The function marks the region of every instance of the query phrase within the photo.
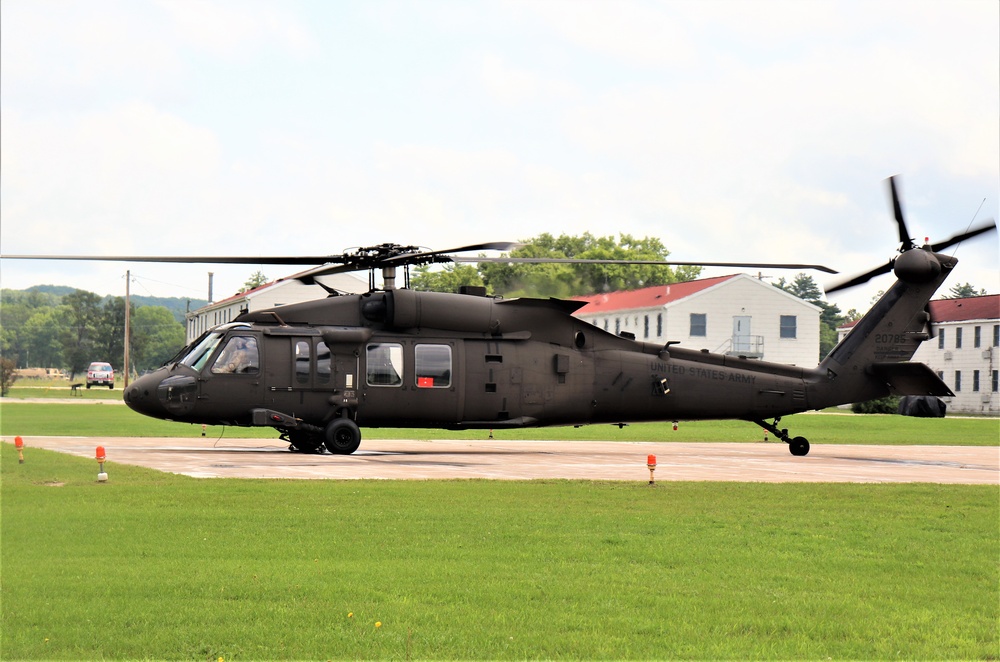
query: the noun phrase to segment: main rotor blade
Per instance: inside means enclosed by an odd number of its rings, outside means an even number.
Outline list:
[[[546,264],[583,264],[634,265],[669,266],[690,266],[752,268],[798,269],[810,269],[832,274],[840,273],[823,265],[809,264],[722,262],[709,262],[705,261],[689,262],[654,260],[581,259],[577,258],[528,258],[506,257],[462,257],[454,256],[452,261],[464,263],[492,262],[503,263]]]
[[[39,260],[66,260],[91,261],[186,263],[197,264],[202,263],[237,264],[311,265],[343,261],[343,256],[162,256],[114,256],[92,255],[0,255],[0,259]]]
[[[952,237],[947,240],[931,245],[931,249],[935,252],[939,252],[948,248],[965,240],[993,230],[994,232],[997,228],[996,222],[991,219],[983,225]]]
[[[895,183],[895,177],[891,175],[888,179],[894,211],[894,216],[898,226],[899,239],[902,246],[901,250],[905,251],[915,247],[912,239],[909,234],[902,211],[900,201]]]
[[[824,289],[827,295],[834,292],[856,286],[864,283],[877,276],[888,273],[892,270],[894,262],[891,261],[886,264],[852,278],[848,280],[842,281],[832,286]]]

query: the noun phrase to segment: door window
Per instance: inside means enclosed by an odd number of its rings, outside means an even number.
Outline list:
[[[432,344],[419,344],[414,347],[416,385],[420,388],[446,388],[451,386],[452,362],[452,354],[450,345]]]
[[[301,384],[308,384],[310,375],[310,342],[306,340],[300,340],[295,343],[294,357],[296,381]]]
[[[367,350],[367,384],[374,386],[402,386],[403,358],[403,352],[402,345],[397,343],[380,343],[368,345]]]
[[[228,341],[213,365],[211,372],[217,374],[257,374],[259,370],[259,353],[256,338],[252,336],[233,336]]]
[[[325,342],[319,341],[316,347],[316,379],[318,384],[328,384],[331,379],[331,351]]]

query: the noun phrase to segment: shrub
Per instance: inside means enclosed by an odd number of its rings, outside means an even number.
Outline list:
[[[15,373],[16,365],[12,359],[6,358],[0,358],[0,396],[6,396],[17,377]]]
[[[893,395],[885,397],[852,404],[851,408],[854,413],[865,414],[898,414],[899,397]]]

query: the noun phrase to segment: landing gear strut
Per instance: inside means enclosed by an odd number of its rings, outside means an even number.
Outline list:
[[[776,417],[773,423],[768,423],[762,419],[753,421],[789,445],[789,450],[793,456],[804,456],[808,454],[810,447],[808,440],[802,436],[791,438],[787,429],[780,429],[776,426],[780,421],[780,417]]]

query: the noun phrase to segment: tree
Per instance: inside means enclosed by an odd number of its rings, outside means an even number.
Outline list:
[[[67,325],[67,310],[65,306],[36,308],[32,315],[23,325],[22,330],[23,341],[31,361],[34,367],[61,368],[65,365],[64,356],[64,348],[61,338],[64,329]]]
[[[0,359],[0,395],[5,396],[8,394],[11,387],[18,377],[15,373],[16,365],[14,361],[6,356]]]
[[[137,309],[132,318],[131,327],[133,336],[132,345],[132,358],[134,368],[140,372],[160,366],[173,356],[184,345],[185,333],[184,326],[177,322],[170,310],[162,306],[145,306]]]
[[[97,360],[110,361],[112,357],[98,356],[98,337],[101,318],[101,299],[98,295],[81,290],[77,290],[63,297],[63,302],[67,307],[67,325],[63,330],[61,337],[64,358],[67,362],[72,377],[86,369],[90,362]]]
[[[694,279],[701,273],[701,267],[675,267],[652,265],[523,264],[480,263],[479,271],[486,286],[493,291],[506,296],[567,297],[604,291],[633,289]],[[589,233],[577,236],[563,235],[556,237],[546,233],[524,242],[524,246],[511,252],[510,257],[537,258],[557,258],[664,261],[670,253],[657,238],[638,239],[622,233],[617,240],[613,236],[597,237]]]
[[[415,272],[411,277],[411,288],[415,290],[443,292],[457,292],[461,286],[484,286],[483,280],[477,269],[470,264],[454,264],[447,264],[442,270],[431,271],[429,265],[420,265],[415,268]]]
[[[123,297],[114,297],[107,300],[104,305],[98,326],[98,340],[95,344],[95,348],[103,359],[91,359],[94,360],[105,360],[111,363],[116,370],[123,370],[124,353],[125,301]],[[135,306],[131,305],[130,316],[135,314]]]
[[[262,271],[259,269],[252,274],[244,284],[240,292],[243,293],[261,286],[267,284],[269,281]]]
[[[948,299],[967,298],[969,297],[984,296],[988,294],[985,289],[976,290],[974,286],[967,282],[963,284],[957,284],[950,288],[948,295],[943,296],[943,298]]]

